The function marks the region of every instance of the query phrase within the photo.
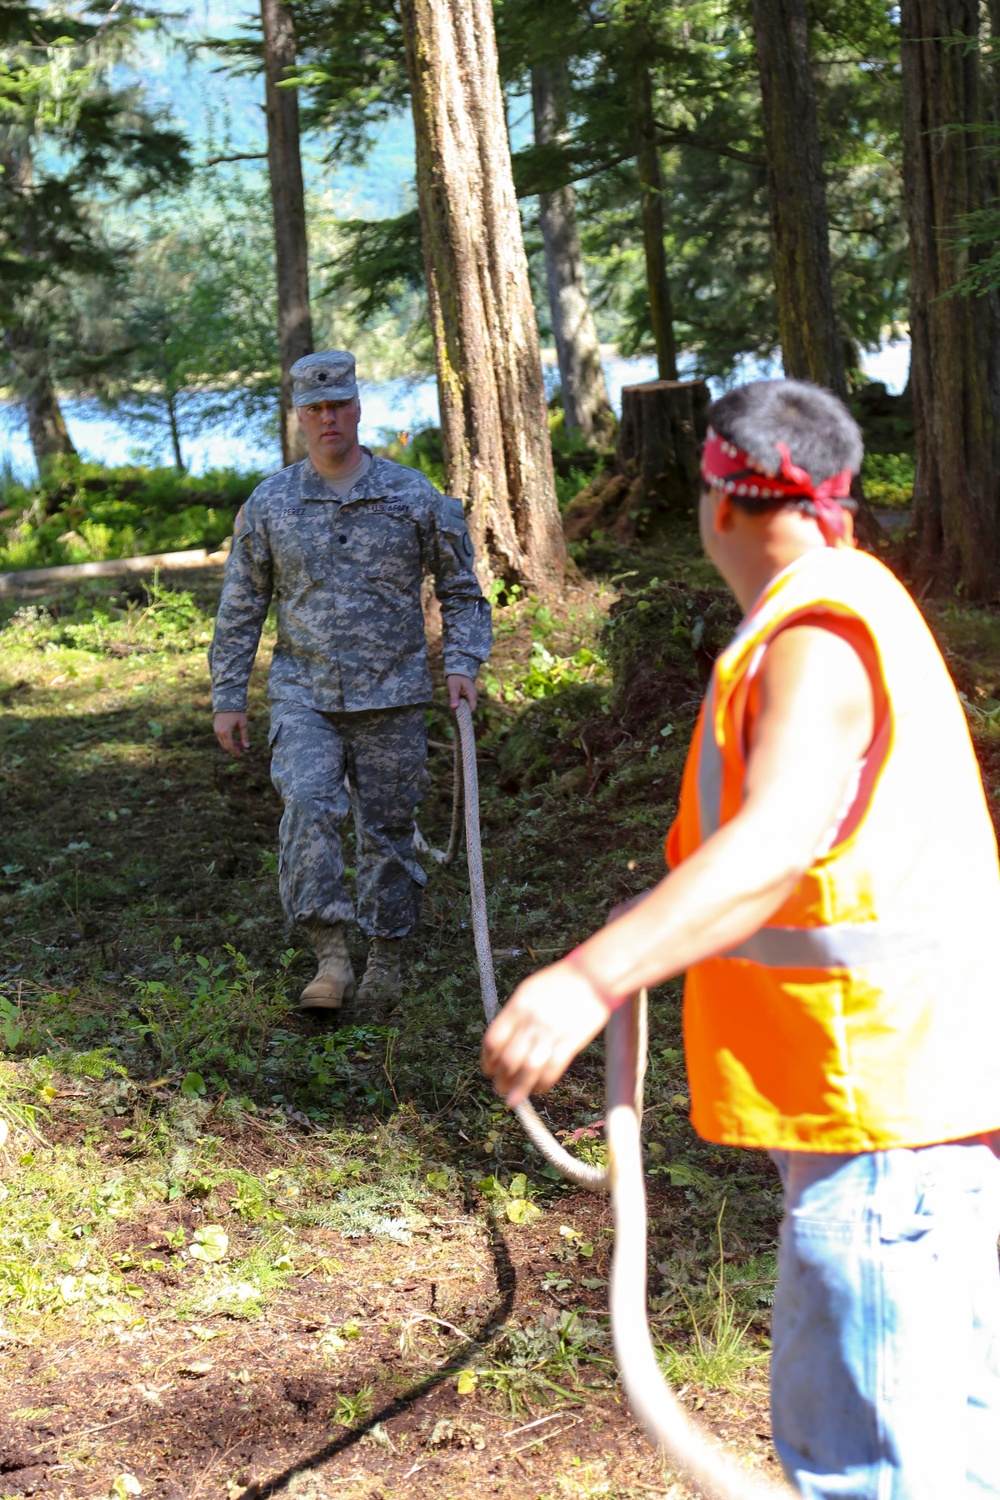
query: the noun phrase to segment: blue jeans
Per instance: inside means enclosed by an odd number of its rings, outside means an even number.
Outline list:
[[[773,1437],[787,1476],[807,1500],[967,1500],[1000,1496],[1000,1277],[997,1242],[1000,1231],[1000,1160],[987,1144],[963,1142],[851,1155],[773,1152],[786,1195],[773,1323],[771,1392]]]

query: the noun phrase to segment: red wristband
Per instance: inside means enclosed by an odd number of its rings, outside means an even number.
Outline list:
[[[616,996],[607,991],[604,987],[596,982],[588,967],[581,957],[583,945],[579,945],[561,960],[575,970],[587,983],[595,995],[610,1013],[618,1008],[628,998],[627,994]]]

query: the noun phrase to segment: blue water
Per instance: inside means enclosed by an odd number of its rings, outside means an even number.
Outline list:
[[[401,378],[378,384],[361,382],[362,419],[359,431],[362,442],[372,446],[395,437],[397,433],[437,424],[439,415],[436,380],[422,375],[413,379]],[[136,462],[173,463],[168,431],[144,433],[142,444],[96,402],[67,400],[62,406],[71,436],[82,457],[111,465]],[[277,440],[262,429],[255,433],[235,430],[223,422],[182,441],[182,451],[188,469],[197,475],[214,468],[232,467],[242,471],[276,469],[281,464]],[[0,467],[6,462],[19,476],[28,477],[35,468],[21,411],[9,403],[0,405]],[[605,366],[612,401],[619,410],[621,384],[655,378],[655,361],[643,358],[634,360],[610,359]],[[559,381],[555,366],[546,366],[546,384],[551,391]]]
[[[362,404],[361,441],[374,446],[404,430],[412,431],[437,423],[439,414],[436,383],[432,377],[421,376],[410,379],[402,378],[378,384],[361,382]],[[158,442],[151,433],[142,444],[94,401],[67,401],[63,408],[72,439],[83,457],[111,465],[133,462],[173,462],[166,428]],[[255,433],[237,432],[223,422],[184,441],[184,457],[190,471],[198,475],[212,468],[230,467],[243,471],[267,471],[279,468],[280,456],[276,439],[261,431]],[[6,465],[24,479],[34,474],[34,464],[20,407],[0,402],[0,468]],[[909,355],[908,341],[900,340],[862,358],[869,378],[884,381],[890,390],[898,393],[906,383]],[[603,362],[610,398],[616,411],[620,412],[622,386],[656,378],[655,362],[652,357],[623,358],[611,357]],[[748,364],[739,374],[745,379],[780,373],[776,368]],[[559,379],[554,363],[545,364],[546,388],[553,391]]]

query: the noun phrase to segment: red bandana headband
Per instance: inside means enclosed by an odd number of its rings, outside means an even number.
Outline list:
[[[779,442],[776,446],[781,457],[780,470],[768,471],[758,464],[745,452],[721,437],[710,426],[702,453],[701,474],[706,483],[737,497],[765,500],[808,499],[812,504],[819,525],[828,546],[845,539],[847,532],[845,512],[836,501],[849,497],[852,476],[849,468],[815,486],[807,471],[793,464],[786,444]]]

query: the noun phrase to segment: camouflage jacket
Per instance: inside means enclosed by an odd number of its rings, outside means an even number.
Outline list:
[[[355,711],[418,704],[432,697],[421,598],[422,575],[432,572],[442,615],[445,671],[474,677],[492,647],[490,609],[473,571],[473,549],[459,500],[441,495],[421,473],[378,456],[344,499],[333,493],[307,459],[262,481],[237,516],[210,655],[213,711],[245,711],[247,685],[272,595],[277,605],[277,641],[268,680],[269,699],[300,702],[324,711]]]

